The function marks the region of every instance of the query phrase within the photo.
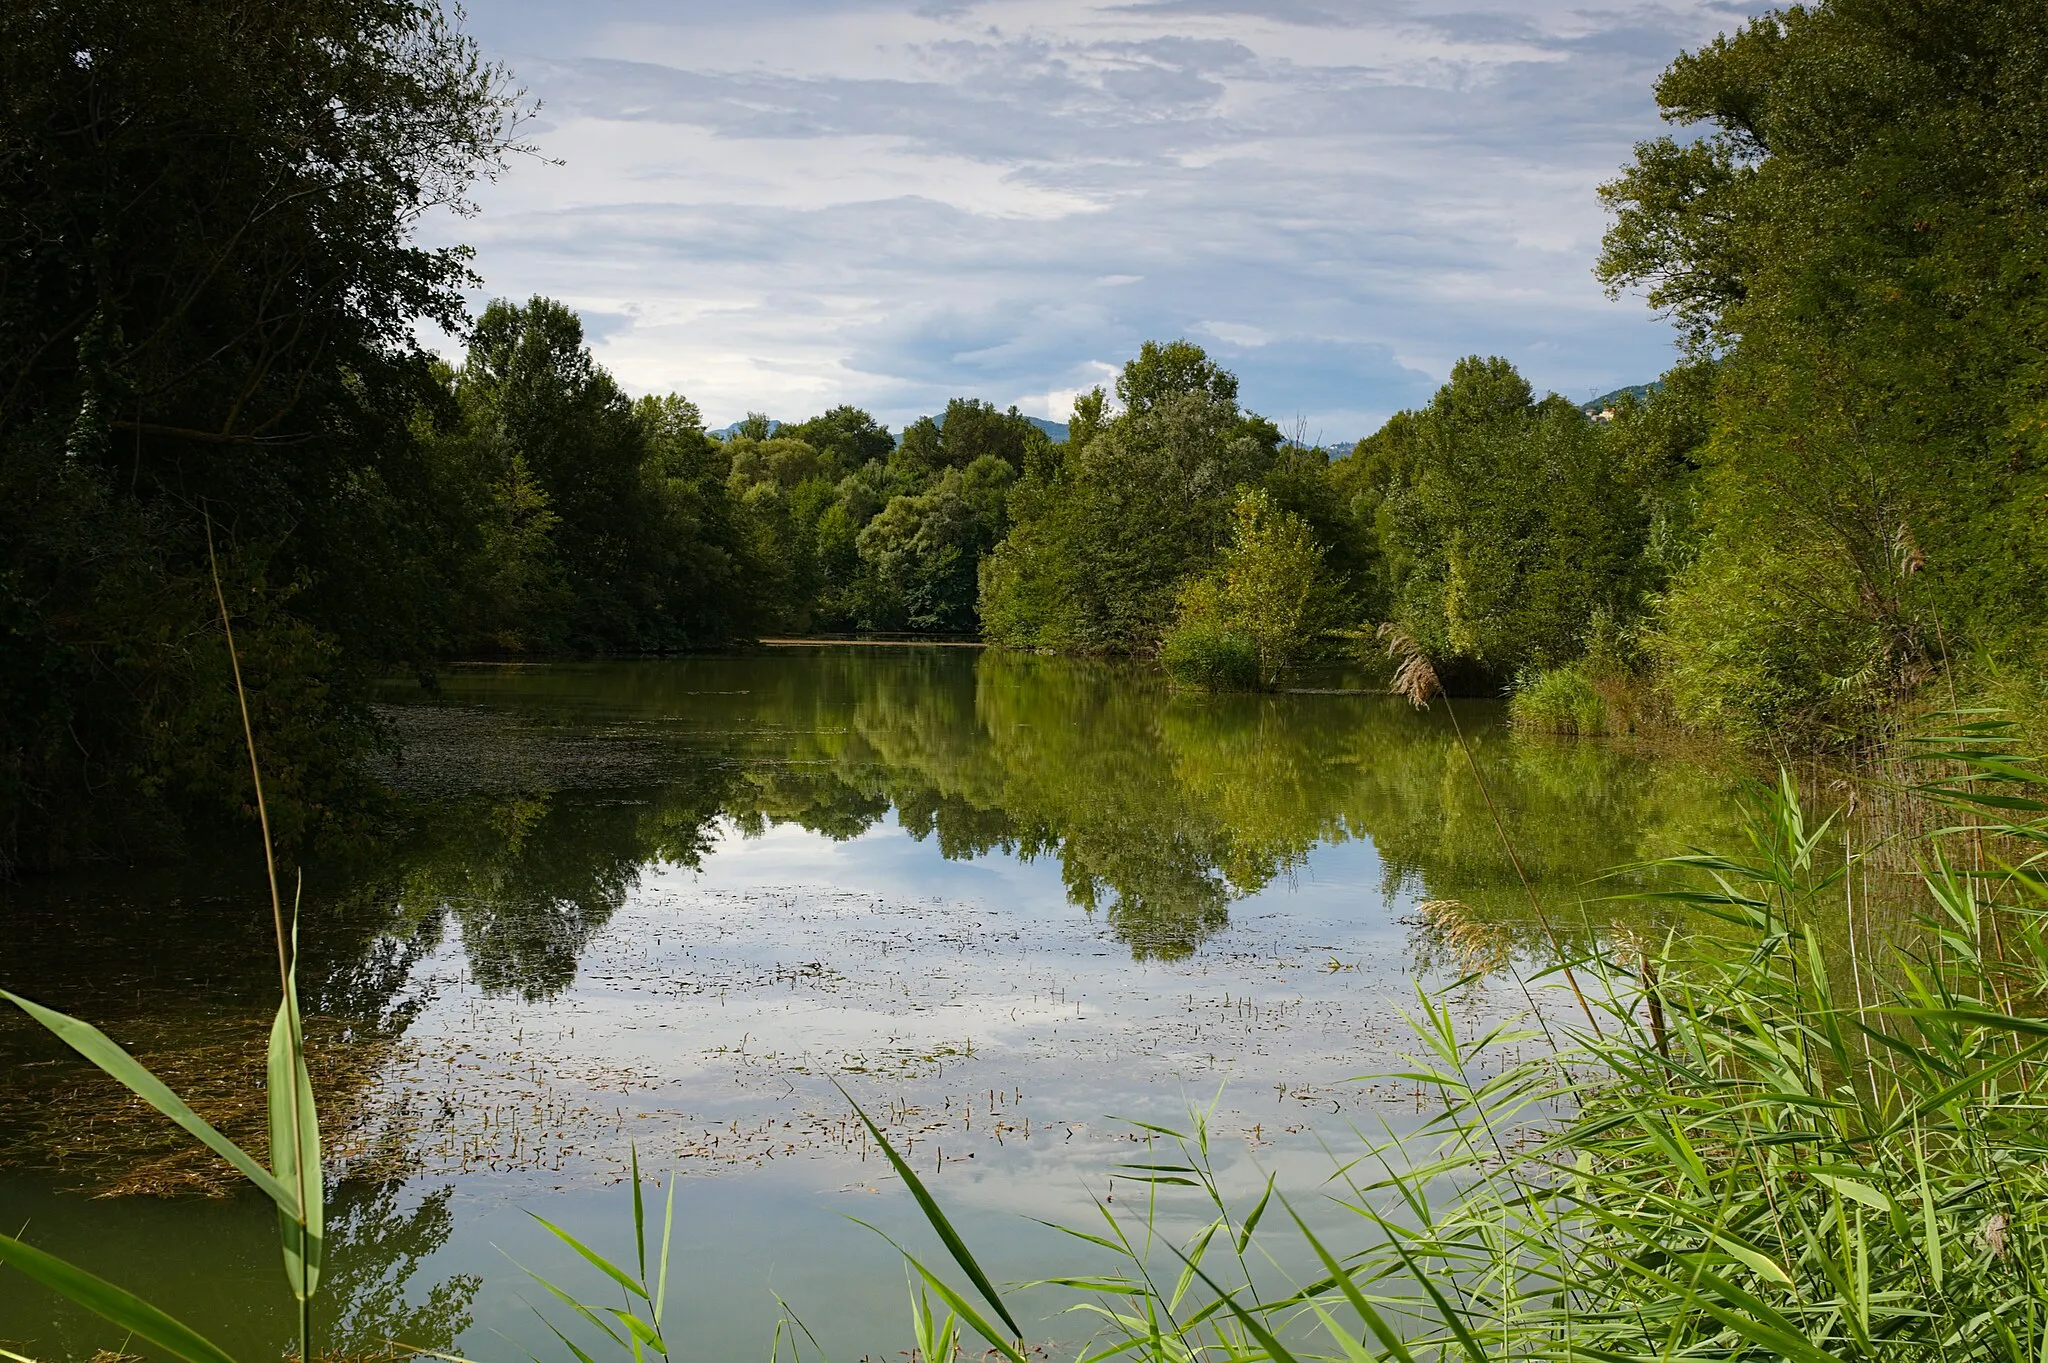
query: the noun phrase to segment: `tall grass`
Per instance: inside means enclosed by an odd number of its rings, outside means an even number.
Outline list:
[[[1605,1025],[1583,1029],[1505,1024],[1464,1036],[1451,1008],[1424,995],[1412,1016],[1418,1049],[1400,1078],[1434,1093],[1440,1109],[1421,1131],[1366,1146],[1343,1162],[1324,1193],[1355,1227],[1336,1245],[1269,1184],[1250,1207],[1229,1207],[1209,1169],[1206,1125],[1170,1135],[1183,1153],[1135,1174],[1205,1200],[1214,1219],[1159,1261],[1146,1214],[1135,1227],[1102,1206],[1100,1224],[1072,1232],[1123,1259],[1122,1273],[1056,1279],[1106,1326],[1083,1359],[1380,1361],[1783,1359],[1820,1363],[1865,1359],[2037,1363],[2048,1356],[2048,1162],[2048,807],[2027,792],[2038,773],[1977,722],[1928,754],[1965,774],[1916,792],[1953,816],[1918,844],[1927,915],[1914,941],[1856,947],[1851,978],[1841,978],[1821,937],[1870,848],[1844,848],[1832,820],[1811,817],[1789,778],[1750,799],[1746,848],[1661,862],[1691,885],[1655,895],[1675,912],[1717,920],[1711,935],[1681,921],[1661,946],[1617,942],[1589,976]],[[1251,1267],[1264,1237],[1278,1233],[1312,1253],[1321,1275],[1262,1293]],[[1521,1059],[1546,1034],[1555,1046]]]

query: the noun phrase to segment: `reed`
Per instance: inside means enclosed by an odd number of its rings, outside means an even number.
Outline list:
[[[1099,1207],[1102,1223],[1070,1233],[1123,1259],[1121,1273],[1054,1279],[1105,1325],[1080,1358],[1374,1363],[1750,1359],[2037,1363],[2048,1349],[2048,931],[2048,805],[2035,797],[2038,768],[2001,746],[1998,728],[1979,721],[1967,740],[1939,748],[1947,773],[1911,793],[1951,818],[1918,841],[1927,914],[1914,942],[1886,945],[1850,982],[1835,978],[1815,931],[1871,850],[1843,845],[1834,820],[1813,818],[1789,775],[1748,802],[1745,848],[1661,862],[1692,883],[1651,897],[1722,925],[1716,934],[1674,931],[1663,944],[1619,940],[1585,971],[1605,1024],[1573,1031],[1553,1022],[1554,1048],[1520,1059],[1544,1031],[1512,1022],[1462,1036],[1449,1006],[1424,994],[1411,1018],[1419,1048],[1400,1079],[1429,1089],[1440,1109],[1421,1131],[1372,1142],[1339,1164],[1328,1195],[1358,1231],[1334,1246],[1270,1183],[1251,1206],[1229,1206],[1209,1169],[1206,1122],[1173,1133],[1181,1157],[1116,1173],[1207,1202],[1214,1220],[1163,1256],[1150,1253],[1152,1217]],[[1247,1257],[1274,1225],[1312,1252],[1321,1275],[1261,1292]]]
[[[2,989],[0,994],[213,1153],[268,1196],[278,1211],[280,1248],[287,1282],[298,1304],[300,1359],[314,1358],[310,1303],[318,1290],[323,1257],[324,1187],[321,1140],[296,985],[297,895],[288,923],[282,900],[259,761],[227,602],[214,564],[213,581],[241,713],[268,876],[281,995],[270,1033],[267,1067],[268,1166],[217,1130],[140,1062],[94,1026]],[[0,1262],[123,1327],[134,1336],[190,1363],[232,1363],[227,1354],[200,1333],[119,1286],[11,1236],[0,1234]]]

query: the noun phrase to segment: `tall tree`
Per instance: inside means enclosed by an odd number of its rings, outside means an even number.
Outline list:
[[[417,321],[461,327],[465,253],[415,246],[410,231],[429,210],[463,206],[467,187],[508,151],[517,100],[438,5],[411,0],[292,4],[231,0],[7,0],[0,4],[0,390],[0,794],[0,872],[133,846],[175,809],[235,807],[247,798],[211,612],[206,527],[212,521],[259,693],[259,736],[272,746],[272,794],[287,834],[338,795],[366,729],[350,719],[352,675],[433,650],[441,625],[432,604],[442,535],[408,417],[435,392],[430,362],[413,337]]]
[[[1699,719],[1759,736],[1792,727],[1851,723],[1917,686],[1961,651],[2028,671],[2048,619],[2048,538],[2039,510],[2048,479],[2039,419],[2048,328],[2048,206],[2039,169],[2048,162],[2048,15],[2037,0],[1833,0],[1765,15],[1673,63],[1656,87],[1664,116],[1703,135],[1647,142],[1604,195],[1616,215],[1599,267],[1610,287],[1644,286],[1697,350],[1722,356],[1708,461],[1705,549],[1672,594],[1669,656],[1682,705]]]

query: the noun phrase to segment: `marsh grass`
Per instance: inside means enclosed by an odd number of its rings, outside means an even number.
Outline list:
[[[1604,1021],[1596,1030],[1500,1023],[1467,1036],[1448,1005],[1424,994],[1411,1016],[1418,1049],[1397,1079],[1428,1089],[1437,1108],[1420,1130],[1363,1141],[1313,1196],[1354,1226],[1338,1243],[1270,1182],[1254,1201],[1234,1206],[1218,1190],[1205,1122],[1170,1132],[1181,1156],[1117,1172],[1208,1208],[1213,1219],[1160,1254],[1152,1203],[1136,1214],[1099,1203],[1100,1222],[1068,1233],[1120,1259],[1121,1272],[1050,1279],[1103,1324],[1082,1360],[1344,1360],[1349,1363],[1750,1359],[2038,1363],[2048,1352],[2048,806],[2034,795],[2039,774],[1996,722],[1971,718],[1922,748],[1928,779],[1910,793],[1949,818],[1915,840],[1928,913],[1911,940],[1856,943],[1852,979],[1831,968],[1817,931],[1873,850],[1842,839],[1835,820],[1811,817],[1791,776],[1750,797],[1742,850],[1684,855],[1660,864],[1692,883],[1648,896],[1721,930],[1614,942],[1585,973]],[[1276,1233],[1311,1252],[1322,1273],[1273,1291],[1279,1256],[1260,1252]],[[1014,1358],[982,1321],[972,1327]]]

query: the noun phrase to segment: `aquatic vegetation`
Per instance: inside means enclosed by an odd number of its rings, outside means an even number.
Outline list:
[[[1287,1190],[1269,1184],[1253,1203],[1234,1207],[1217,1191],[1202,1114],[1186,1130],[1147,1128],[1175,1143],[1180,1158],[1120,1166],[1117,1177],[1204,1199],[1215,1216],[1188,1241],[1157,1245],[1151,1215],[1100,1204],[1101,1224],[1071,1232],[1122,1260],[1118,1272],[1055,1280],[1105,1323],[1084,1359],[1443,1360],[1780,1357],[1827,1363],[1863,1358],[2032,1360],[2048,1338],[2048,1180],[2038,1160],[2048,1025],[2033,1015],[2048,992],[2048,804],[2025,793],[2039,773],[2000,748],[1998,726],[1972,722],[1931,755],[1961,763],[1962,778],[1930,783],[1924,797],[1979,815],[1924,844],[1925,932],[1913,940],[1864,946],[1849,978],[1831,970],[1813,926],[1849,888],[1859,851],[1833,856],[1831,820],[1812,820],[1789,778],[1750,802],[1744,851],[1669,859],[1699,883],[1658,897],[1739,929],[1735,939],[1672,934],[1658,947],[1621,934],[1587,968],[1602,1014],[1593,1028],[1503,1023],[1466,1036],[1446,1003],[1422,994],[1412,1017],[1418,1051],[1401,1078],[1427,1088],[1440,1109],[1421,1131],[1343,1156],[1329,1197],[1357,1234],[1316,1233]],[[1321,1277],[1277,1284],[1246,1257],[1277,1208],[1320,1263]],[[962,1320],[1011,1360],[1019,1343],[958,1303]],[[1517,1056],[1544,1034],[1559,1042]]]

